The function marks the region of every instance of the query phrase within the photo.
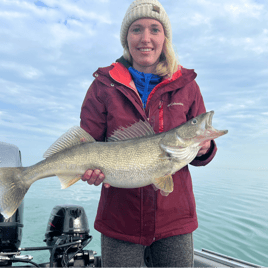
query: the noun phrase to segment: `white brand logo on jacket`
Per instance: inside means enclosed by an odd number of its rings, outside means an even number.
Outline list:
[[[183,106],[185,104],[181,103],[171,103],[166,107],[175,106],[173,105],[178,105]]]

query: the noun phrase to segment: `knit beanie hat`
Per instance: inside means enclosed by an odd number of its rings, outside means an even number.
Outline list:
[[[164,29],[165,33],[165,36],[170,40],[168,41],[172,42],[172,34],[171,25],[167,14],[163,7],[159,2],[158,0],[134,0],[127,10],[121,26],[120,38],[122,46],[125,48],[127,45],[127,38],[128,30],[131,24],[135,21],[142,18],[150,18],[158,20],[162,25]]]

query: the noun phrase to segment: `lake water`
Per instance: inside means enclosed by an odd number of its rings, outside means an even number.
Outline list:
[[[199,223],[199,227],[194,233],[194,248],[200,250],[204,248],[263,266],[268,266],[268,171],[255,170],[215,169],[207,167],[199,168],[191,167],[194,189],[196,200]],[[96,250],[99,256],[101,254],[100,245],[100,234],[94,230],[93,225],[97,209],[98,201],[100,193],[100,187],[88,186],[84,183],[80,181],[74,185],[65,190],[60,190],[60,184],[57,178],[53,177],[38,181],[34,183],[25,198],[24,210],[24,222],[22,247],[45,246],[44,237],[48,220],[53,207],[60,204],[76,204],[84,207],[88,218],[90,229],[90,233],[93,237],[93,239],[86,249]],[[46,251],[38,252],[22,252],[22,254],[29,254],[35,257],[32,260],[38,263],[43,262],[48,262],[50,254]]]

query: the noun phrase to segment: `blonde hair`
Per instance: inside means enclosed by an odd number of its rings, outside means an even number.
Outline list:
[[[160,56],[159,62],[156,67],[154,74],[156,74],[162,77],[167,76],[171,78],[172,76],[178,69],[179,62],[177,54],[175,52],[172,44],[166,36],[165,39],[162,52]],[[128,45],[127,45],[124,50],[123,57],[132,64],[133,60],[131,55],[129,51]]]

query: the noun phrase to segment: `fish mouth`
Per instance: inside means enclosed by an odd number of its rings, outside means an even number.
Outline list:
[[[207,115],[205,123],[205,128],[210,134],[211,135],[217,137],[221,136],[228,133],[228,130],[219,130],[215,129],[212,125],[212,120],[214,113],[214,111],[211,111],[207,113]]]
[[[212,120],[214,113],[214,111],[210,111],[208,114],[207,122],[207,126],[210,127],[212,127]]]

